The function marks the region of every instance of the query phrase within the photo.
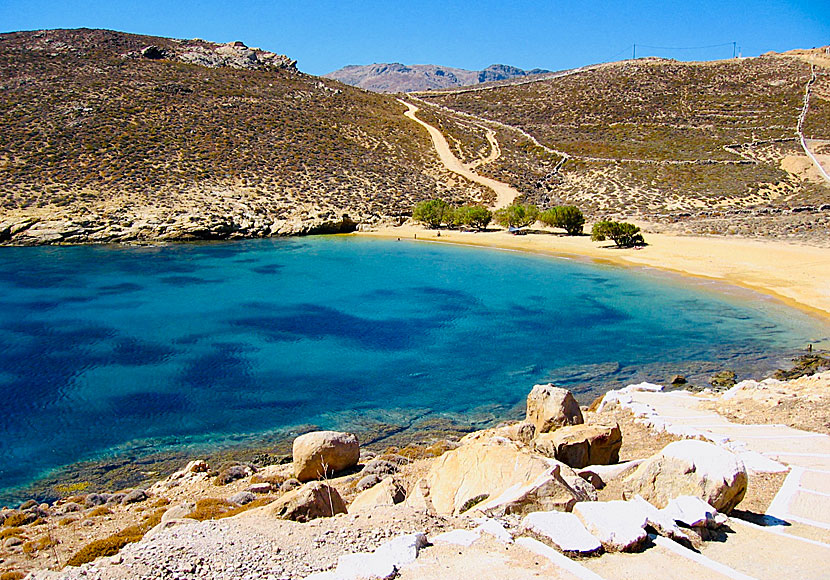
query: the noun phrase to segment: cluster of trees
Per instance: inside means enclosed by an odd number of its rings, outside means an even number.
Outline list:
[[[541,212],[535,205],[516,203],[498,210],[494,213],[480,205],[469,205],[455,207],[440,198],[418,203],[413,209],[413,218],[431,228],[437,228],[443,225],[459,227],[467,226],[482,230],[493,220],[500,226],[518,228],[527,227],[538,221],[548,226],[563,229],[570,235],[582,235],[585,222],[584,214],[575,206],[557,206]],[[618,247],[627,247],[645,243],[638,226],[625,222],[602,220],[592,225],[591,240],[596,241],[613,240]]]
[[[484,206],[476,205],[467,205],[455,208],[441,198],[417,203],[413,210],[413,218],[431,228],[437,228],[445,224],[449,226],[467,226],[484,230],[493,218],[492,212]]]

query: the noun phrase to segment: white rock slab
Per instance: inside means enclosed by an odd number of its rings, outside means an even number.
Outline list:
[[[479,518],[475,518],[474,521],[479,524],[477,531],[488,533],[504,544],[509,544],[513,543],[513,537],[499,521],[492,518],[483,517]]]
[[[645,530],[646,517],[642,509],[630,502],[620,501],[608,502],[580,502],[575,505],[573,512],[589,532],[599,539],[605,549],[609,551],[635,551],[643,545],[647,538]]]
[[[471,530],[455,529],[441,534],[432,538],[431,542],[434,544],[448,544],[468,547],[481,537],[479,530]]]
[[[585,528],[577,516],[572,513],[551,511],[549,512],[536,512],[529,514],[522,520],[521,529],[530,531],[549,540],[552,544],[562,552],[575,553],[585,555],[595,553],[602,548],[601,542]]]
[[[645,500],[641,496],[637,495],[630,502],[641,509],[645,515],[647,524],[655,530],[659,534],[688,546],[692,543],[692,538],[676,524],[674,519]]]
[[[416,559],[421,548],[427,545],[426,536],[422,533],[416,533],[399,536],[383,544],[371,553],[359,553],[343,555],[338,560],[337,567],[332,571],[317,573],[307,577],[306,580],[387,580],[395,577],[401,567],[411,563]]]
[[[671,500],[666,507],[661,510],[665,515],[681,523],[690,527],[701,527],[703,526],[713,528],[718,527],[727,521],[726,517],[718,513],[716,509],[700,498],[695,496],[681,496]]]

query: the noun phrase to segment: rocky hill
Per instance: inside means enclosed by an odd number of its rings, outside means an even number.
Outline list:
[[[551,72],[543,69],[534,69],[527,71],[508,65],[494,64],[480,71],[476,71],[432,65],[405,65],[398,63],[378,63],[369,65],[350,65],[323,76],[354,86],[377,92],[394,93],[429,90],[465,86],[529,76]]]
[[[290,58],[245,46],[242,42],[216,44],[200,40],[177,40],[85,29],[0,34],[0,86],[0,243],[63,243],[135,240],[249,237],[345,229],[407,213],[415,201],[440,194],[465,201],[481,195],[482,188],[458,181],[440,165],[427,135],[401,113],[407,109],[394,99],[300,73]]]
[[[830,69],[810,65],[797,55],[767,55],[763,57],[712,62],[688,63],[657,59],[641,59],[579,69],[537,81],[501,86],[417,94],[422,103],[435,106],[421,114],[442,129],[462,157],[480,149],[487,127],[496,131],[502,157],[478,171],[511,184],[539,205],[561,202],[575,203],[595,216],[619,214],[647,221],[675,224],[682,231],[760,235],[774,234],[825,237],[830,217],[830,189],[802,150],[798,129],[821,149],[830,135]],[[806,87],[813,74],[809,109],[800,126]]]

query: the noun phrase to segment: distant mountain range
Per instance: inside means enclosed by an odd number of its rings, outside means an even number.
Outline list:
[[[395,93],[437,89],[472,85],[482,83],[551,72],[543,69],[534,69],[527,71],[509,65],[493,64],[482,70],[476,71],[433,65],[406,65],[398,63],[378,63],[369,65],[350,65],[323,76],[354,86],[377,92]]]

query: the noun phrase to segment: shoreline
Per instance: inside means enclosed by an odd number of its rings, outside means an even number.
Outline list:
[[[349,234],[365,237],[394,238],[422,241],[525,252],[540,255],[583,258],[594,262],[629,267],[652,268],[688,277],[713,281],[754,291],[773,298],[789,306],[830,322],[830,248],[794,244],[773,240],[732,239],[719,237],[684,236],[661,233],[645,233],[647,245],[641,249],[628,248],[618,249],[608,242],[598,243],[591,241],[589,236],[565,236],[554,232],[534,233],[518,236],[499,230],[480,232],[463,232],[455,230],[428,230],[411,224]]]

